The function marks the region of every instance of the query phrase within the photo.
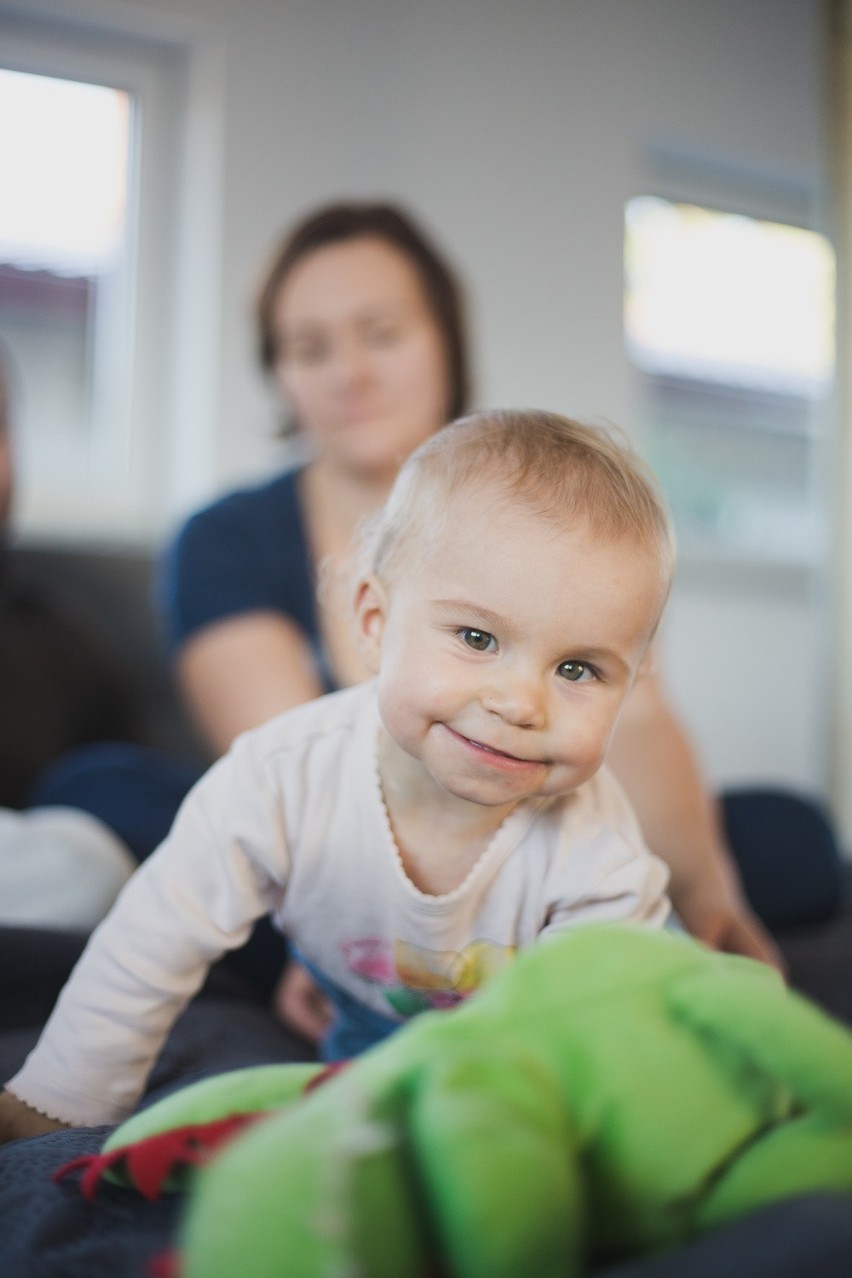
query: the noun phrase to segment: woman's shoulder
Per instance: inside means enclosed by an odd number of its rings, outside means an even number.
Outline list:
[[[271,526],[278,530],[291,524],[301,527],[301,514],[299,502],[299,483],[302,467],[289,469],[261,482],[233,490],[221,496],[189,517],[179,535],[179,539],[208,532],[212,535],[220,528],[224,529],[240,524],[242,532],[253,527],[265,535]]]
[[[212,573],[217,579],[223,574],[245,574],[251,579],[262,571],[265,576],[305,569],[309,558],[298,492],[299,470],[288,470],[263,483],[230,492],[190,516],[179,530],[163,557],[165,575],[202,579]]]
[[[316,633],[313,572],[298,499],[298,470],[290,470],[258,485],[231,492],[189,518],[162,557],[157,589],[158,606],[165,618],[170,649],[175,650],[203,626],[227,617],[259,610],[271,610],[293,618],[310,637]]]

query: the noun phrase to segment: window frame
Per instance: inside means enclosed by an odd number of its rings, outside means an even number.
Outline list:
[[[128,92],[134,105],[128,228],[130,271],[120,360],[124,369],[124,387],[113,394],[113,408],[93,429],[71,468],[58,477],[37,445],[31,446],[32,466],[18,467],[14,523],[24,541],[155,544],[195,491],[209,484],[213,466],[221,262],[221,117],[221,54],[201,31],[109,30],[70,17],[56,20],[5,12],[0,13],[0,65],[11,70],[108,85]],[[192,478],[187,479],[187,459],[192,458]]]
[[[746,543],[722,542],[713,536],[683,537],[680,557],[682,568],[762,575],[796,582],[799,589],[809,590],[813,581],[822,579],[826,570],[826,554],[832,531],[830,472],[836,430],[834,386],[812,396],[774,392],[723,380],[713,381],[645,367],[630,354],[626,325],[623,325],[624,347],[638,403],[643,406],[645,447],[653,454],[652,430],[647,421],[655,399],[679,388],[693,397],[694,410],[686,409],[686,418],[696,427],[703,417],[704,401],[714,398],[739,403],[744,432],[801,441],[807,452],[806,472],[807,510],[820,513],[820,527],[812,529],[812,544],[800,555],[756,549]],[[661,148],[648,156],[646,180],[624,199],[624,226],[629,204],[637,197],[649,197],[673,204],[686,204],[713,212],[815,231],[833,242],[817,196],[803,184],[740,171],[728,165],[716,165],[706,160],[690,160]],[[760,420],[773,400],[782,407],[798,406],[802,418],[796,426],[778,422],[771,426]],[[701,429],[714,429],[709,423]]]

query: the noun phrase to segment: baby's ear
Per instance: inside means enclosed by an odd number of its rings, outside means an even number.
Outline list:
[[[372,673],[378,673],[380,662],[381,648],[386,616],[387,598],[383,584],[373,575],[360,580],[356,589],[355,602],[355,613],[356,631],[362,656]]]

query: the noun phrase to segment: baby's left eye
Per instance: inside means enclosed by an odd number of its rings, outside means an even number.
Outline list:
[[[496,641],[490,633],[476,628],[464,627],[458,632],[464,643],[471,648],[479,652],[493,651],[496,647]]]
[[[558,666],[557,670],[557,674],[561,677],[569,681],[575,682],[584,681],[594,677],[594,672],[592,668],[585,663],[577,661],[565,661]]]

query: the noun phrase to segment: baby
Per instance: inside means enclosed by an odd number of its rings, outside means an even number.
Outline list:
[[[0,1099],[0,1139],[60,1125],[117,1122],[134,1107],[170,1026],[221,954],[244,943],[256,919],[267,911],[309,964],[336,1008],[323,1054],[333,1059],[360,1051],[424,1008],[448,1008],[471,994],[519,948],[579,923],[627,919],[659,928],[667,918],[666,869],[646,848],[626,799],[602,765],[620,708],[641,667],[666,600],[675,559],[669,521],[657,491],[638,460],[604,433],[545,412],[495,412],[473,415],[442,430],[410,457],[365,542],[363,570],[355,592],[355,624],[376,679],[299,707],[242,736],[188,796],[167,839],[131,880],[93,937],[33,1052]]]

